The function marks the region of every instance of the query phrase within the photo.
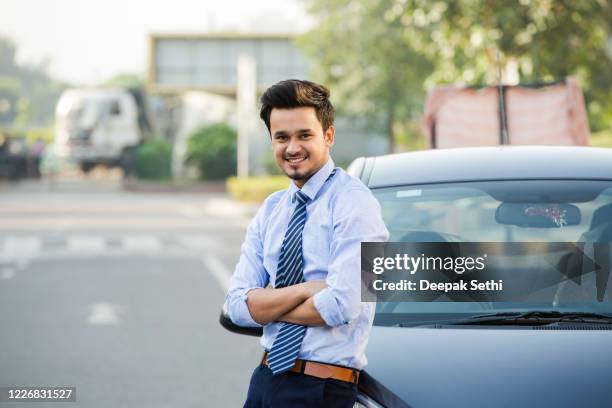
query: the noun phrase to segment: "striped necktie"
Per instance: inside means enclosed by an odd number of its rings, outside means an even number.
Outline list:
[[[276,288],[298,284],[304,281],[303,271],[302,234],[306,219],[306,205],[310,198],[299,190],[296,193],[297,206],[291,218],[282,244],[276,278]],[[297,358],[307,327],[301,325],[289,323],[282,323],[280,330],[274,341],[268,356],[268,363],[273,375],[287,371],[293,367]],[[326,182],[334,176],[336,169],[327,177]]]
[[[289,222],[281,248],[275,287],[280,288],[303,282],[302,247],[302,234],[306,218],[306,205],[309,199],[305,194],[298,190],[296,194],[297,205]],[[273,344],[268,356],[268,363],[273,375],[279,374],[292,368],[299,352],[306,330],[306,326],[289,323],[282,323],[280,330]]]

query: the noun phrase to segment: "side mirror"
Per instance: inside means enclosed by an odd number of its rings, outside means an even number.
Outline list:
[[[224,304],[220,313],[219,322],[223,327],[229,331],[240,334],[248,335],[252,336],[261,337],[263,333],[263,329],[260,327],[245,327],[239,326],[232,322],[230,318],[228,313],[226,304]]]

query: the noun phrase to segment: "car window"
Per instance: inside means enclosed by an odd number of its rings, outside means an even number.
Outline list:
[[[380,203],[384,220],[390,233],[389,241],[406,242],[612,242],[612,182],[588,180],[513,180],[509,181],[450,183],[426,185],[412,185],[378,189],[374,189],[373,193]],[[432,313],[440,315],[480,312],[484,309],[525,310],[543,308],[548,310],[568,308],[585,311],[612,312],[612,284],[608,285],[603,303],[594,298],[596,291],[587,289],[589,284],[584,278],[581,287],[568,289],[564,283],[559,282],[549,303],[499,302],[485,305],[474,302],[455,303],[451,302],[397,302],[393,304],[377,304],[377,313],[409,314]],[[513,225],[510,218],[499,217],[499,207],[507,208],[509,203],[543,213],[551,209],[561,209],[554,220],[560,225],[551,223],[547,228],[540,225]],[[567,215],[567,208],[574,209],[570,220]],[[573,301],[564,302],[563,296]]]

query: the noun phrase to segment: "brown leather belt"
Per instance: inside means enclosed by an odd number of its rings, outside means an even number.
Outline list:
[[[358,382],[360,371],[352,368],[339,366],[312,361],[297,359],[295,364],[289,371],[300,373],[311,376],[324,379],[329,379],[329,378],[357,384]],[[267,356],[269,352],[265,351],[261,363],[268,366]]]

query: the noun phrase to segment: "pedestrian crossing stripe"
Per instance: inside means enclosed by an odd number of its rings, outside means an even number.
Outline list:
[[[145,254],[155,254],[164,251],[174,251],[201,254],[205,252],[222,250],[232,247],[240,247],[238,241],[233,246],[222,240],[214,238],[208,235],[178,234],[163,236],[140,234],[126,234],[119,236],[105,236],[81,234],[68,234],[64,236],[49,235],[45,236],[22,235],[6,236],[0,236],[0,260],[10,258],[28,258],[41,254],[51,254],[55,253],[70,254],[81,254],[85,255],[110,253]]]

